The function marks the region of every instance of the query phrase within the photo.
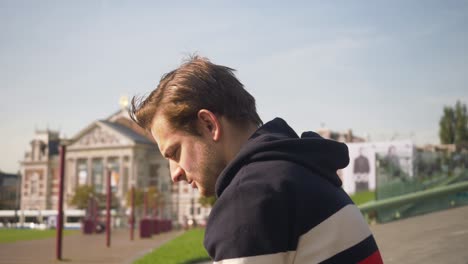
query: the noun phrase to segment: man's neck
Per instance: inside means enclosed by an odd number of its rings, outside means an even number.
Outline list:
[[[226,120],[225,120],[224,130],[225,138],[227,139],[226,144],[225,155],[227,164],[231,162],[235,158],[242,147],[248,140],[252,135],[258,128],[258,127],[253,124],[250,124],[244,127],[240,127]]]

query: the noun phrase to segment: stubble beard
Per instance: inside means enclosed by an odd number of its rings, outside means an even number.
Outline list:
[[[219,176],[226,166],[227,165],[220,156],[222,156],[215,152],[216,148],[207,144],[204,150],[204,159],[201,165],[201,168],[204,172],[203,182],[202,182],[199,190],[200,194],[205,197],[209,197],[215,195],[215,188],[216,182]]]

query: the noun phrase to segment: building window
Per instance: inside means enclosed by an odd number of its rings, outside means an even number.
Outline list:
[[[111,187],[113,192],[116,192],[119,185],[120,180],[120,166],[119,159],[117,158],[110,158],[108,161],[108,165],[111,171]]]
[[[31,195],[33,195],[37,193],[37,180],[31,180],[31,186],[30,191]]]
[[[37,172],[33,172],[31,176],[30,185],[29,193],[32,195],[36,195],[38,192],[38,184],[39,174]]]
[[[129,169],[126,165],[123,169],[122,181],[123,187],[123,191],[126,192],[127,192],[128,188],[128,181]]]
[[[151,164],[150,167],[150,171],[149,178],[150,176],[150,181],[154,186],[158,186],[159,182],[158,181],[159,177],[158,172],[160,165],[158,164]]]
[[[85,185],[87,184],[88,172],[88,163],[86,159],[78,159],[77,162],[77,169],[76,174],[78,177],[78,185]]]
[[[102,159],[93,159],[92,164],[92,176],[94,188],[97,193],[102,193],[103,191],[103,163]]]
[[[49,178],[55,179],[59,179],[59,172],[60,171],[56,170],[51,169],[50,172],[51,177]]]

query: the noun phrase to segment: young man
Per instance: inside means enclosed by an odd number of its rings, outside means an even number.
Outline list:
[[[341,188],[341,181],[335,172],[349,163],[348,151],[345,144],[323,139],[314,132],[305,132],[300,139],[284,120],[277,118],[263,125],[256,111],[255,100],[233,74],[233,69],[212,63],[205,58],[195,57],[175,70],[163,76],[157,88],[145,99],[139,102],[132,100],[131,117],[142,127],[150,131],[156,141],[161,152],[169,161],[172,180],[176,182],[183,180],[206,196],[216,195],[217,199],[208,221],[204,243],[207,250],[216,263],[383,263],[374,239],[359,210]]]

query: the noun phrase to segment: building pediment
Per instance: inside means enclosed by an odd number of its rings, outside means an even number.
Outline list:
[[[100,148],[117,147],[133,145],[136,143],[132,139],[125,135],[124,135],[114,128],[101,121],[97,121],[82,131],[76,136],[72,139],[72,143],[66,148],[69,150],[79,149]]]

